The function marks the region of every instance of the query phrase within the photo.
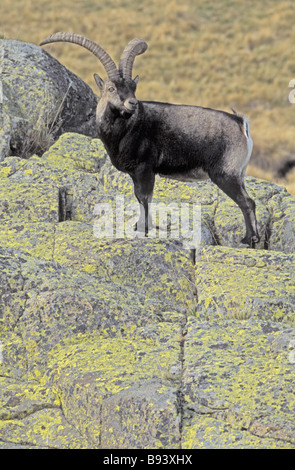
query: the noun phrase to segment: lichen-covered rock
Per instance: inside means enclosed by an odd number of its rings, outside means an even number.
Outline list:
[[[198,297],[198,303],[196,311],[197,318],[204,320],[235,318],[242,320],[255,317],[266,320],[295,324],[295,255],[262,250],[254,250],[233,249],[222,247],[205,247],[201,252],[196,261],[196,277]]]
[[[34,381],[27,381],[25,382],[1,376],[0,381],[0,448],[26,447],[39,448],[84,448],[88,446],[87,440],[81,436],[77,430],[67,422],[61,409],[60,404],[60,400],[57,394],[53,389],[39,384]]]
[[[100,141],[82,135],[69,133],[62,136],[41,158],[35,155],[27,160],[16,157],[7,157],[0,165],[0,182],[1,206],[0,218],[6,223],[16,220],[23,223],[30,222],[51,222],[55,223],[70,219],[87,221],[93,219],[93,211],[95,204],[99,201],[99,197],[101,185],[98,179],[99,170],[106,160],[106,153]]]
[[[154,380],[142,383],[139,381],[136,385],[105,400],[102,406],[102,419],[101,444],[102,448],[118,448],[149,449],[179,449],[181,444],[180,419],[178,401],[178,389],[164,384],[160,381]]]
[[[61,134],[65,132],[75,132],[96,137],[95,124],[95,113],[97,100],[91,89],[80,79],[68,70],[40,47],[19,41],[0,39],[0,81],[2,102],[0,106],[0,162],[8,155],[29,156],[35,153],[43,153],[54,141]]]
[[[287,351],[274,352],[274,345],[289,328],[276,322],[255,320],[241,321],[233,320],[206,322],[199,322],[191,318],[187,324],[186,345],[184,355],[183,385],[182,392],[188,411],[184,420],[183,448],[270,448],[274,447],[285,448],[294,448],[295,442],[294,407],[294,364],[290,360]]]
[[[146,298],[158,298],[161,302],[163,299],[163,289],[165,293],[165,305],[167,309],[172,309],[176,311],[185,311],[193,307],[195,303],[194,274],[192,267],[184,250],[178,244],[155,240],[142,239],[126,240],[122,239],[116,240],[99,240],[93,235],[93,226],[79,223],[73,224],[66,223],[58,229],[55,235],[55,242],[54,259],[60,263],[82,269],[91,274],[100,276],[114,283],[134,290]]]
[[[59,392],[63,405],[63,410],[68,421],[74,425],[84,435],[88,435],[93,448],[114,448],[152,448],[179,447],[180,435],[180,418],[177,395],[179,383],[179,377],[174,381],[169,369],[178,365],[180,370],[179,345],[180,326],[176,321],[173,325],[163,322],[149,328],[145,327],[131,330],[122,330],[122,335],[113,337],[101,336],[89,337],[61,348],[54,348],[48,369],[50,373],[53,367],[55,379],[54,386]]]
[[[124,286],[50,262],[40,261],[15,250],[1,250],[1,301],[0,305],[1,375],[12,378],[3,384],[5,396],[19,396],[18,381],[22,384],[22,401],[12,398],[9,402],[4,400],[1,410],[0,440],[49,447],[100,447],[102,438],[107,441],[111,425],[108,410],[113,400],[122,400],[121,409],[118,401],[113,416],[118,422],[108,446],[128,446],[129,438],[135,443],[138,427],[150,430],[137,445],[150,447],[179,444],[179,413],[176,405],[178,377],[175,384],[170,368],[181,369],[179,350],[182,328],[185,322],[185,314],[167,310],[170,296],[166,293],[167,302],[160,302],[159,296],[149,297]],[[127,391],[134,387],[134,401],[138,406],[138,416],[135,424],[127,418],[123,403],[129,398],[117,394],[121,391]],[[171,421],[171,429],[162,424],[161,419],[167,415]],[[128,432],[123,440],[119,422]],[[156,384],[149,390],[148,382],[156,379]],[[77,429],[81,438],[77,440],[72,431]],[[44,436],[37,433],[45,425]],[[126,423],[122,423],[121,411],[125,415]],[[30,393],[31,384],[37,384],[34,389]],[[68,431],[68,442],[63,436]],[[150,403],[152,393],[154,404]],[[163,280],[162,291],[166,288]]]
[[[272,215],[271,219],[269,243],[269,249],[281,251],[285,253],[295,253],[295,220],[294,201],[294,197],[290,196],[286,191],[281,191],[281,193],[275,198],[271,207]]]
[[[172,238],[175,222],[167,216],[167,230],[157,231],[154,238],[134,237],[135,200],[131,178],[113,169],[100,140],[67,132],[41,157],[35,155],[28,159],[10,156],[0,163],[0,389],[0,448],[235,448],[294,448],[295,319],[294,262],[294,197],[278,186],[253,178],[246,178],[247,188],[257,204],[258,223],[262,238],[255,250],[238,247],[245,228],[241,211],[209,181],[198,183],[182,183],[156,177],[154,201],[167,207],[200,204],[201,212],[197,227],[201,234],[201,241],[195,253],[188,249],[184,235]],[[103,232],[104,225],[112,228],[111,232]],[[119,220],[123,210],[127,218]]]
[[[22,354],[26,363],[26,373],[30,372],[34,379],[38,369],[40,374],[45,371],[49,353],[57,344],[61,345],[70,338],[85,334],[99,331],[107,335],[117,334],[124,328],[138,327],[163,321],[169,323],[178,318],[178,323],[184,322],[184,315],[176,310],[184,310],[185,299],[177,296],[177,282],[171,294],[167,288],[166,295],[167,302],[162,302],[162,294],[165,287],[166,278],[159,282],[159,289],[149,291],[147,286],[141,292],[134,286],[121,284],[113,278],[94,277],[89,274],[64,267],[54,262],[37,261],[23,253],[1,251],[1,278],[2,282],[1,293],[1,330],[5,336],[2,368],[8,368],[12,376],[11,355],[7,353],[15,343],[20,348],[19,338],[13,336],[11,332],[19,334],[23,341]],[[19,367],[16,365],[16,373],[19,374]],[[5,344],[10,344],[7,350]],[[178,292],[182,294],[180,286]],[[181,280],[181,271],[178,278]]]

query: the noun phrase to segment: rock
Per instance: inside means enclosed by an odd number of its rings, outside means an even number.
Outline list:
[[[48,360],[48,353],[57,345],[76,335],[97,332],[113,335],[125,328],[132,328],[164,321],[170,323],[177,320],[178,326],[185,321],[183,311],[188,299],[182,299],[181,285],[177,289],[177,282],[171,292],[166,292],[167,302],[162,303],[162,292],[167,281],[166,277],[158,281],[158,289],[149,289],[148,285],[140,291],[134,286],[119,284],[115,276],[95,277],[85,272],[62,266],[54,262],[38,261],[18,251],[8,252],[1,250],[2,281],[1,294],[1,318],[2,326],[6,332],[19,333],[20,336],[34,353],[34,359],[29,356],[19,344],[18,338],[9,337],[10,345],[17,339],[16,343],[27,365],[27,370],[35,376],[38,364],[41,374]],[[11,368],[10,354],[6,362],[6,354],[8,350],[4,348],[3,355],[3,366]],[[179,282],[182,275],[179,271]],[[19,374],[19,366],[16,373]]]
[[[181,437],[179,424],[177,387],[173,388],[155,380],[151,380],[142,384],[138,384],[105,400],[102,406],[102,435],[101,444],[102,448],[122,448],[143,449],[165,448],[170,449],[179,449],[181,442]],[[132,422],[130,426],[130,415],[132,415]]]
[[[1,323],[2,364],[0,373],[11,378],[11,396],[18,396],[19,381],[26,384],[23,404],[12,398],[14,407],[11,417],[4,407],[0,416],[3,422],[0,428],[0,439],[50,447],[73,447],[88,446],[97,448],[110,432],[110,419],[108,409],[113,401],[120,399],[115,408],[122,411],[127,406],[124,412],[128,434],[124,439],[120,438],[122,417],[113,412],[118,424],[108,445],[112,446],[116,439],[117,446],[127,446],[130,439],[136,440],[138,426],[146,426],[149,431],[142,442],[144,446],[162,446],[179,444],[179,420],[176,405],[176,386],[171,390],[169,368],[176,364],[180,369],[179,347],[182,325],[185,321],[185,315],[167,310],[166,302],[162,304],[155,295],[153,299],[111,282],[50,262],[40,261],[17,251],[1,250],[2,270]],[[76,441],[69,430],[69,445],[54,430],[61,427],[66,430],[78,429],[84,439]],[[47,442],[37,437],[40,422],[47,419],[51,422]],[[126,414],[132,402],[140,411],[136,423],[130,423]],[[40,393],[29,400],[29,383],[40,383]],[[162,417],[170,416],[173,432],[162,423]],[[120,391],[129,391],[130,386],[135,396],[129,404],[129,393],[118,395]],[[11,421],[16,417],[23,423],[21,428]],[[60,418],[64,416],[69,424],[67,428]],[[60,413],[61,404],[57,397],[61,397],[63,414]],[[34,422],[35,434],[30,432]],[[153,395],[154,406],[149,403]],[[162,429],[159,437],[159,422]],[[174,406],[170,400],[174,395]],[[8,394],[6,385],[3,393]],[[49,412],[46,408],[56,408]]]
[[[185,343],[183,381],[182,393],[189,411],[184,419],[183,448],[270,448],[274,446],[279,448],[294,447],[295,441],[294,410],[294,366],[287,361],[286,354],[279,356],[273,354],[273,344],[288,328],[280,323],[269,321],[252,320],[244,321],[232,320],[208,322],[199,322],[191,318],[187,324],[187,333]]]
[[[59,135],[65,132],[76,132],[94,137],[96,136],[95,125],[95,115],[97,99],[90,88],[79,78],[67,69],[40,47],[19,41],[0,39],[0,87],[2,100],[0,104],[0,161],[10,155],[28,157],[35,153],[43,154]]]
[[[293,253],[295,250],[295,229],[294,231],[295,223],[294,206],[293,204],[294,198],[289,196],[286,190],[281,192],[274,201],[273,205],[271,207],[272,215],[270,227],[269,248],[287,253]]]
[[[43,387],[33,382],[35,381],[24,383],[12,380],[6,377],[0,377],[0,395],[1,411],[0,440],[3,440],[2,448],[57,448],[67,448],[70,446],[77,448],[87,447],[87,441],[81,437],[74,427],[68,424],[60,408],[60,402],[58,396],[47,387]]]
[[[134,237],[135,201],[131,179],[113,169],[100,140],[74,133],[65,133],[41,156],[34,155],[27,159],[9,155],[0,164],[0,434],[0,448],[131,448],[164,449],[223,448],[293,448],[295,435],[293,402],[295,333],[294,248],[294,197],[278,186],[248,177],[245,182],[256,203],[262,241],[254,250],[239,247],[244,230],[243,214],[211,182],[183,183],[157,178],[154,201],[165,206],[168,227],[157,230],[154,238]],[[187,248],[187,239],[169,213],[174,206],[181,213],[181,205],[202,206],[195,227],[201,237],[193,252]],[[108,238],[102,228],[109,225],[113,235]]]
[[[295,306],[295,258],[294,254],[287,255],[283,253],[261,250],[250,250],[219,247],[208,247],[203,249],[196,262],[196,279],[198,295],[198,303],[196,311],[197,318],[204,320],[235,318],[243,320],[250,318],[257,317],[262,319],[280,322],[293,322]]]
[[[141,337],[140,331],[134,330],[132,336],[126,332],[122,337],[106,338],[95,338],[67,348],[56,349],[54,366],[58,369],[59,380],[54,385],[60,393],[64,412],[69,422],[79,429],[82,435],[90,435],[89,441],[94,448],[152,448],[179,447],[180,435],[177,390],[179,384],[168,381],[167,366],[179,360],[178,356],[179,350],[177,340],[178,329],[170,326],[165,335],[162,326],[157,329],[158,338]]]

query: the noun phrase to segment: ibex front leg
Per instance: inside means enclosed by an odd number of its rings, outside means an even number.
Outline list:
[[[150,167],[144,163],[142,163],[137,167],[135,171],[131,176],[133,180],[134,186],[134,192],[137,199],[140,205],[140,216],[135,228],[136,231],[145,233],[147,237],[149,229],[152,225],[151,215],[149,213],[149,203],[151,202],[152,198],[155,179],[155,175]]]

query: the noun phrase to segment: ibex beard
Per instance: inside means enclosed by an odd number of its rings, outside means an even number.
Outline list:
[[[259,237],[255,212],[255,202],[249,197],[244,184],[245,171],[251,155],[253,144],[249,130],[249,124],[246,118],[234,112],[233,114],[208,108],[138,100],[135,95],[139,77],[132,78],[133,64],[136,56],[146,52],[147,44],[141,39],[134,39],[128,43],[121,56],[118,68],[107,52],[96,43],[75,33],[56,33],[42,41],[42,45],[54,42],[72,42],[84,47],[92,52],[100,60],[109,78],[104,81],[95,73],[95,79],[101,95],[97,108],[96,121],[98,134],[105,146],[112,163],[118,170],[129,174],[133,181],[135,195],[140,205],[140,216],[135,229],[143,232],[147,235],[151,222],[148,208],[152,198],[156,174],[183,181],[194,181],[209,178],[240,207],[245,221],[246,233],[241,242],[247,246],[254,247],[259,241]]]

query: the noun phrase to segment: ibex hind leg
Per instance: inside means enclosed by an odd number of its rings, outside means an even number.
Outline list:
[[[251,199],[246,190],[242,176],[238,175],[218,174],[214,173],[210,175],[211,180],[227,195],[240,207],[244,217],[246,228],[246,235],[240,242],[252,248],[259,242],[260,238],[258,233],[256,216],[255,211],[255,202]]]

